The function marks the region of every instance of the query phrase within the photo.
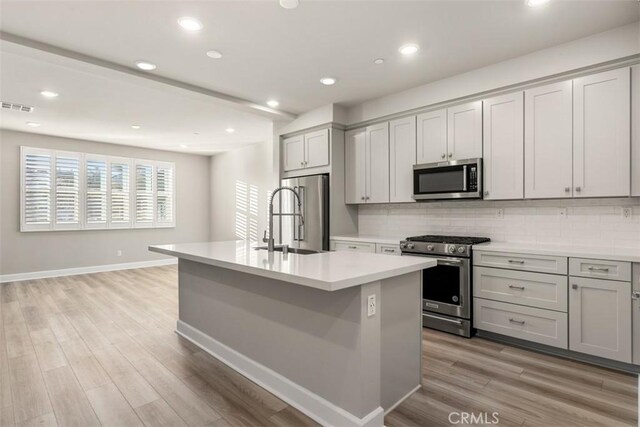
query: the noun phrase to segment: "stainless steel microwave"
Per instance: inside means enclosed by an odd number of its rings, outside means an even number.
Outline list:
[[[417,200],[462,199],[482,198],[482,158],[470,159],[440,162],[424,164],[414,165],[413,170],[413,198]]]

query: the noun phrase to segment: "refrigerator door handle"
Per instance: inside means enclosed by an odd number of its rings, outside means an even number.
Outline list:
[[[306,224],[300,220],[300,217],[294,217],[294,240],[303,241],[305,240],[305,232]],[[301,201],[300,212],[297,212],[305,216],[306,214],[305,210],[306,205],[305,194],[306,191],[304,186],[298,186],[295,188],[298,193]],[[294,200],[294,206],[297,206],[297,201]]]

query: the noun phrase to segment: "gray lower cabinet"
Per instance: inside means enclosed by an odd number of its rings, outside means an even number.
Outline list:
[[[611,280],[570,277],[569,304],[569,349],[583,353],[628,363],[632,363],[631,283]]]
[[[632,321],[633,343],[633,363],[640,366],[640,263],[635,263],[633,266],[633,280],[632,284],[633,288],[632,290],[633,294],[632,301]]]

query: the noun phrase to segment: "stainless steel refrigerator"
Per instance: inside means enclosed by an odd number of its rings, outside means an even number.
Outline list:
[[[300,218],[293,216],[280,216],[280,241],[293,247],[320,250],[329,250],[329,175],[323,174],[282,180],[281,185],[293,188],[300,194],[304,223],[300,224]],[[295,195],[290,191],[280,192],[280,212],[290,213],[298,210],[298,206],[295,200]]]

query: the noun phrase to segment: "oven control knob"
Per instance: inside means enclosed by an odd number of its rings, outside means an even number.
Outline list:
[[[403,242],[403,243],[400,244],[400,248],[403,249],[407,247],[407,244]]]
[[[462,245],[460,248],[459,246],[457,250],[459,254],[460,252],[461,254],[465,252],[465,249]]]
[[[432,251],[434,250],[434,246],[432,245],[428,245],[427,248],[428,251]]]
[[[413,243],[409,243],[406,245],[408,249],[413,249],[415,245]]]
[[[456,249],[456,247],[452,245],[448,248],[449,253],[455,253]]]

